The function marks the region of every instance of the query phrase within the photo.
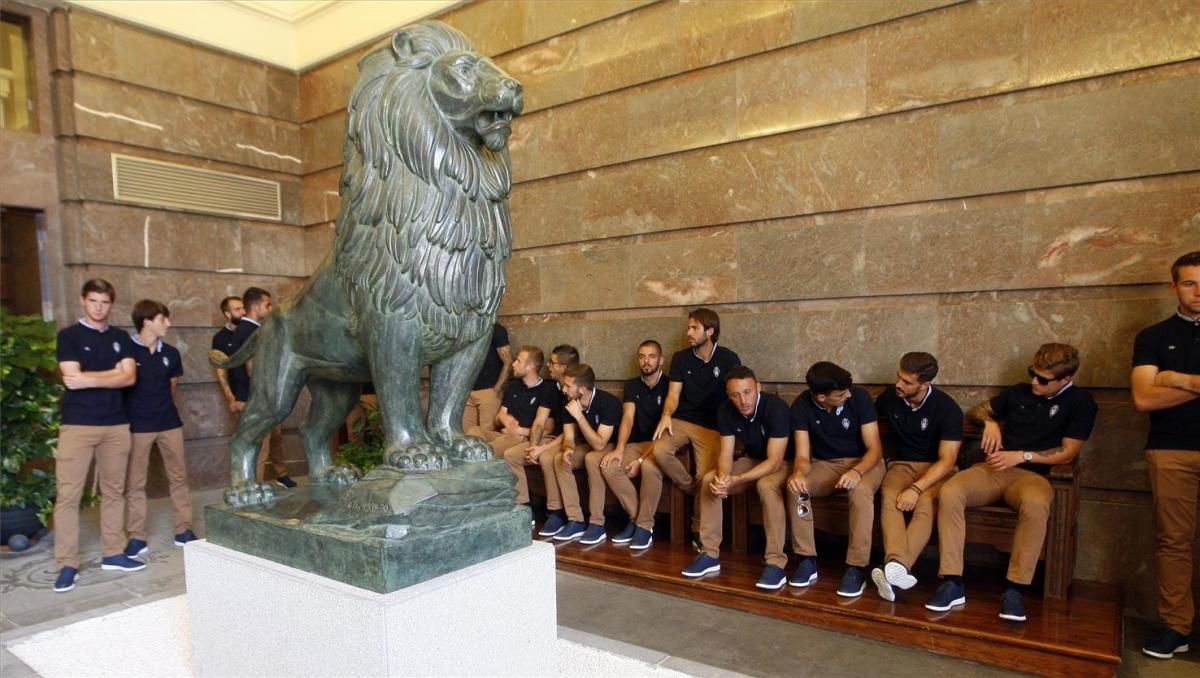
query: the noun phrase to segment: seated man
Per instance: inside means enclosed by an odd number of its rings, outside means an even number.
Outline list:
[[[562,451],[556,455],[554,467],[568,522],[565,527],[554,535],[554,540],[567,541],[581,536],[581,543],[587,545],[598,544],[606,539],[604,511],[606,488],[598,476],[599,461],[612,449],[610,441],[621,416],[621,404],[615,395],[594,388],[595,376],[591,367],[585,364],[576,364],[565,368],[562,378],[563,391],[567,399],[562,436]],[[577,484],[573,472],[587,463],[590,472],[594,468],[596,479],[589,484],[589,522],[585,525]]]
[[[917,580],[908,572],[928,542],[936,515],[936,501],[943,480],[954,472],[963,436],[963,412],[953,398],[931,384],[939,369],[936,358],[929,353],[911,352],[902,356],[893,390],[883,392],[875,401],[879,419],[889,422],[897,440],[895,452],[889,461],[882,483],[880,518],[885,550],[884,567],[872,569],[871,576],[881,597],[889,601],[895,601],[895,588],[910,590]],[[904,514],[910,512],[911,518],[906,525]]]
[[[494,430],[504,388],[508,381],[512,364],[512,359],[507,330],[502,324],[494,323],[489,351],[467,398],[463,416],[463,429],[466,431],[478,426],[486,430]]]
[[[991,504],[1001,500],[1019,513],[999,616],[1009,621],[1026,621],[1022,594],[1032,580],[1045,537],[1053,491],[1047,477],[1051,465],[1070,463],[1075,458],[1092,431],[1098,408],[1091,394],[1074,387],[1073,376],[1079,367],[1079,351],[1068,344],[1050,343],[1040,346],[1027,370],[1031,381],[1015,385],[972,409],[967,416],[984,424],[982,447],[987,459],[952,477],[942,486],[938,516],[940,573],[944,580],[925,607],[938,613],[966,603],[962,579],[966,508]]]
[[[574,346],[561,343],[552,350],[548,370],[554,386],[553,396],[544,400],[540,403],[532,426],[528,444],[524,450],[526,464],[540,463],[543,458],[552,470],[555,458],[562,451],[562,436],[553,434],[557,427],[561,432],[562,424],[569,418],[565,411],[567,401],[562,384],[563,373],[568,366],[580,364],[580,354]],[[566,526],[566,516],[560,507],[548,511],[548,516],[538,535],[544,537],[553,537]],[[546,477],[546,483],[557,482],[556,477]],[[557,485],[554,493],[558,495]]]
[[[865,568],[869,562],[874,518],[874,498],[884,475],[881,446],[875,409],[867,390],[852,385],[851,373],[833,363],[822,361],[813,364],[805,375],[809,389],[799,395],[791,406],[791,423],[794,434],[795,460],[792,474],[788,481],[789,507],[806,502],[809,498],[829,495],[838,490],[846,490],[849,502],[849,543],[846,559],[847,567],[837,593],[844,597],[860,597],[865,587]],[[793,551],[802,558],[789,582],[792,586],[807,587],[818,578],[812,510],[792,522]]]
[[[640,376],[625,382],[623,393],[623,410],[615,449],[602,458],[599,464],[600,478],[611,490],[630,517],[628,525],[612,539],[615,544],[629,544],[631,550],[644,550],[652,545],[655,514],[662,489],[663,474],[653,459],[653,431],[662,414],[663,404],[668,392],[668,379],[664,379],[662,370],[663,358],[661,345],[657,341],[647,340],[639,346],[637,356]],[[588,465],[589,483],[597,482],[593,469]],[[635,488],[632,480],[640,475],[640,488]]]
[[[488,430],[478,426],[467,432],[488,441],[496,455],[505,459],[516,478],[517,502],[524,505],[529,503],[528,483],[524,467],[524,457],[532,424],[540,403],[554,397],[554,385],[541,379],[539,373],[544,357],[541,349],[531,346],[522,346],[512,366],[515,379],[506,386],[501,407],[496,419],[499,430]],[[547,481],[547,504],[556,508],[561,506],[556,485]],[[549,479],[553,479],[553,471],[548,459],[542,470]]]
[[[789,412],[786,403],[775,395],[764,393],[753,371],[743,364],[730,369],[725,386],[728,399],[718,409],[718,427],[720,446],[715,468],[703,477],[700,492],[701,522],[700,537],[703,550],[681,574],[693,578],[720,571],[719,552],[722,539],[723,499],[732,494],[741,493],[754,485],[761,500],[766,541],[766,568],[756,584],[758,588],[777,590],[786,583],[785,567],[788,559],[783,550],[787,521],[782,489],[789,472],[784,460],[792,457]],[[739,445],[745,455],[735,459],[735,445]]]

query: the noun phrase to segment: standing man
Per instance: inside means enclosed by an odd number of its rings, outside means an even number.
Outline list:
[[[881,488],[880,518],[885,550],[884,567],[872,569],[871,577],[881,597],[889,601],[895,601],[895,588],[909,590],[918,582],[909,571],[928,542],[936,515],[936,504],[942,481],[954,472],[963,437],[963,412],[953,398],[931,384],[940,369],[936,358],[929,353],[911,352],[902,356],[893,391],[883,391],[876,401],[876,409],[880,419],[889,423],[897,439],[895,453],[887,465]],[[904,513],[912,513],[906,526]]]
[[[699,523],[700,481],[713,467],[720,448],[720,436],[717,430],[717,410],[726,399],[724,388],[725,377],[741,362],[738,355],[729,349],[718,345],[720,322],[718,314],[707,308],[697,308],[689,313],[686,332],[688,347],[674,354],[670,367],[668,395],[654,433],[655,444],[653,453],[656,464],[679,488],[695,497],[695,513],[691,530],[696,531]],[[691,445],[695,474],[691,474],[675,455],[686,443]],[[656,505],[659,497],[651,497]],[[694,537],[692,541],[698,545],[699,539]]]
[[[148,552],[146,526],[146,483],[151,447],[156,444],[162,457],[174,511],[174,545],[180,547],[197,538],[192,531],[192,511],[187,476],[182,425],[174,400],[178,381],[183,373],[180,351],[163,340],[171,326],[169,309],[158,301],[142,300],[133,305],[132,320],[137,332],[132,338],[137,374],[137,382],[124,393],[132,437],[132,449],[129,462],[125,496],[129,539],[124,552],[129,558]]]
[[[245,313],[236,326],[231,347],[234,351],[238,350],[261,325],[273,309],[271,293],[257,287],[249,287],[242,296]],[[284,459],[281,427],[276,426],[271,431],[258,455],[256,470],[257,481],[262,482],[265,476],[265,468],[269,457],[277,485],[286,489],[296,488],[296,483],[288,474]],[[228,371],[229,380],[235,397],[235,405],[230,408],[240,416],[250,393],[250,382],[253,365],[251,361]]]
[[[553,470],[554,461],[562,449],[562,435],[552,435],[557,427],[560,431],[568,416],[565,411],[567,399],[562,386],[563,372],[569,367],[580,363],[580,352],[571,345],[561,344],[552,349],[548,370],[554,387],[553,395],[544,399],[539,405],[529,437],[529,443],[525,449],[525,464],[541,464],[545,459]],[[538,534],[543,537],[556,536],[566,525],[566,516],[562,510],[550,510],[546,521]],[[561,489],[557,487],[557,476],[546,476],[548,501],[551,494],[557,496]],[[553,493],[549,487],[551,483],[556,484]]]
[[[822,361],[813,364],[806,373],[807,390],[799,395],[790,407],[796,454],[792,474],[788,481],[789,506],[794,506],[812,497],[827,496],[838,490],[847,491],[849,506],[849,543],[846,558],[847,567],[837,592],[842,597],[860,597],[865,587],[865,568],[869,562],[874,520],[874,497],[883,479],[882,449],[874,406],[867,391],[852,384],[852,373],[831,362]],[[806,588],[818,578],[812,510],[792,522],[793,550],[802,560],[788,584]]]
[[[1098,409],[1093,397],[1072,383],[1080,362],[1078,350],[1068,344],[1048,343],[1040,346],[1027,370],[1031,381],[1013,386],[972,409],[967,416],[983,424],[982,447],[987,459],[957,474],[943,485],[939,499],[938,525],[941,584],[925,607],[941,613],[966,602],[962,576],[966,508],[1002,501],[1019,513],[999,615],[1004,620],[1023,622],[1026,618],[1022,597],[1034,575],[1039,556],[1042,551],[1054,492],[1047,478],[1052,465],[1069,463],[1075,459],[1092,430]]]
[[[1192,585],[1197,502],[1200,491],[1200,250],[1180,256],[1171,267],[1171,288],[1179,299],[1176,313],[1162,322],[1141,330],[1135,340],[1131,380],[1133,400],[1138,410],[1150,412],[1150,430],[1146,453],[1155,509],[1157,538],[1155,562],[1158,585],[1158,610],[1166,628],[1143,646],[1143,653],[1163,660],[1188,650],[1188,639],[1195,613]]]
[[[661,345],[655,340],[646,340],[639,346],[637,356],[640,375],[626,382],[623,391],[622,415],[615,449],[600,460],[602,478],[631,518],[627,526],[612,539],[615,544],[629,544],[632,550],[644,550],[652,544],[655,513],[662,488],[662,473],[653,459],[653,437],[654,429],[661,417],[663,405],[668,392],[668,380],[663,378],[662,366],[663,358]],[[634,487],[632,479],[641,476],[640,491]],[[593,482],[589,467],[589,482]]]
[[[761,500],[766,541],[766,566],[756,585],[759,589],[776,590],[785,586],[787,557],[783,551],[787,522],[783,490],[789,471],[785,461],[792,457],[790,417],[787,404],[775,395],[761,392],[761,386],[752,370],[743,364],[730,369],[725,386],[728,400],[718,408],[718,428],[721,444],[714,468],[703,477],[700,492],[701,539],[703,550],[683,572],[684,576],[695,578],[720,571],[719,555],[723,534],[723,501],[728,495],[742,493],[754,485]],[[735,459],[735,445],[742,447],[742,455]]]
[[[232,355],[235,350],[234,332],[245,313],[244,307],[241,297],[235,296],[230,296],[223,299],[220,304],[220,309],[225,319],[225,324],[213,337],[211,345],[212,349],[221,351],[227,355]],[[235,395],[234,389],[235,383],[231,383],[229,371],[221,368],[214,368],[220,386],[230,412],[235,415],[239,413],[244,402],[240,404]],[[245,371],[239,368],[233,372],[238,375],[235,379],[245,375]],[[241,389],[245,389],[248,394],[248,380],[245,385],[236,385]]]
[[[101,279],[91,279],[84,283],[81,292],[83,315],[77,323],[57,332],[57,360],[65,387],[56,456],[56,500],[54,510],[55,540],[55,559],[61,569],[52,588],[58,593],[74,589],[79,569],[79,506],[90,466],[95,456],[101,495],[102,570],[140,571],[146,564],[124,555],[125,483],[131,442],[129,424],[121,389],[135,384],[136,372],[132,343],[127,333],[108,324],[116,292],[110,283]]]
[[[501,395],[510,375],[513,360],[509,343],[508,332],[502,324],[494,323],[489,352],[486,357],[466,402],[463,421],[463,431],[469,431],[477,426],[493,432],[496,428],[496,417],[501,406]]]
[[[622,408],[620,400],[605,391],[596,389],[594,370],[586,364],[576,364],[565,368],[562,377],[563,392],[567,399],[562,436],[562,451],[555,456],[555,472],[568,522],[553,538],[564,542],[580,536],[582,544],[590,545],[601,543],[606,539],[604,510],[606,489],[599,470],[600,461],[612,448],[611,441],[613,433],[621,418]],[[586,464],[589,477],[589,523],[585,525],[574,470]]]

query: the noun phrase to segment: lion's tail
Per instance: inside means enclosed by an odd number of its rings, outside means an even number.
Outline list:
[[[244,364],[252,358],[261,332],[254,332],[236,352],[230,357],[220,350],[214,349],[210,350],[208,354],[208,358],[211,365],[220,369],[228,369],[240,366]]]

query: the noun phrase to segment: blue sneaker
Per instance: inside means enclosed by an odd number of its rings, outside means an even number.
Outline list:
[[[817,561],[815,557],[803,557],[795,572],[788,582],[790,586],[797,587],[808,587],[818,579]]]
[[[701,552],[693,561],[689,566],[682,571],[683,576],[693,578],[697,578],[709,574],[720,572],[720,564],[718,559]]]
[[[1174,654],[1189,651],[1188,637],[1170,628],[1166,628],[1163,632],[1148,641],[1142,649],[1143,654],[1160,659],[1173,659]]]
[[[653,534],[651,530],[638,527],[635,531],[629,546],[630,550],[642,550],[647,549],[653,544]]]
[[[612,538],[612,542],[615,544],[624,544],[632,542],[637,525],[631,520],[627,525],[627,526],[614,536]]]
[[[606,531],[604,525],[589,524],[580,541],[584,545],[593,545],[601,543],[607,539]]]
[[[778,566],[768,565],[756,583],[756,588],[771,590],[777,590],[781,588],[786,584],[787,580],[784,569]]]
[[[554,535],[554,539],[560,541],[567,541],[583,536],[587,528],[585,523],[577,521],[571,521],[563,528]]]
[[[937,612],[945,612],[956,606],[960,606],[966,603],[965,589],[961,583],[947,579],[940,584],[932,597],[924,606],[929,610]]]
[[[565,525],[565,519],[559,512],[552,512],[548,517],[542,528],[537,534],[542,537],[552,537],[556,535],[562,530]]]
[[[145,554],[149,551],[147,541],[134,538],[129,540],[124,550],[124,554],[130,558]]]
[[[130,572],[145,569],[146,563],[128,557],[124,553],[103,557],[101,567],[104,570],[117,570]]]
[[[283,489],[296,489],[297,484],[289,475],[285,474],[277,477],[276,484]]]
[[[188,542],[197,540],[198,539],[191,529],[186,529],[186,530],[174,536],[174,546],[179,547],[185,546]]]
[[[1023,601],[1023,596],[1019,591],[1010,588],[1004,591],[1001,597],[1001,609],[999,615],[1000,618],[1010,621],[1022,622],[1026,621],[1026,616]]]
[[[66,566],[62,567],[53,587],[54,592],[68,592],[74,588],[78,577],[78,569],[73,567]]]
[[[839,596],[850,598],[861,596],[865,589],[865,578],[861,568],[854,566],[849,566],[846,571],[842,579],[837,592]]]

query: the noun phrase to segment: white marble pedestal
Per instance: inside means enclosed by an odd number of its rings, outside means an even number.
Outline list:
[[[558,664],[554,547],[538,541],[525,548],[389,594],[374,593],[200,540],[185,548],[186,582],[191,621],[193,675],[229,678],[240,676],[523,676],[555,674]]]

